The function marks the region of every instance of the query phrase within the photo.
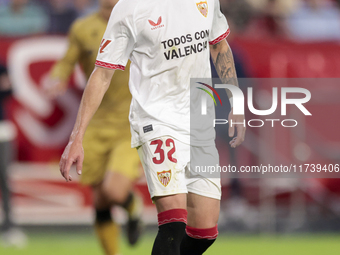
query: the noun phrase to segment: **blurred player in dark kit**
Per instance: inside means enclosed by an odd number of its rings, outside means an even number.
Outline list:
[[[11,193],[9,184],[8,167],[13,157],[12,143],[16,136],[16,130],[14,125],[9,121],[5,119],[3,108],[4,106],[3,104],[4,100],[10,96],[12,92],[11,87],[11,83],[5,67],[0,64],[0,183],[1,197],[3,210],[2,239],[2,243],[6,246],[12,246],[10,245],[21,247],[25,245],[27,241],[25,234],[19,229],[15,225],[12,218]]]

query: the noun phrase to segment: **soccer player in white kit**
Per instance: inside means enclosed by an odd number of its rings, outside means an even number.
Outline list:
[[[129,116],[132,136],[132,146],[137,148],[143,165],[150,194],[157,208],[159,229],[152,251],[153,255],[169,254],[174,255],[203,254],[218,236],[217,225],[219,213],[221,193],[220,179],[201,177],[189,178],[191,155],[215,165],[219,163],[213,135],[208,141],[190,140],[190,78],[211,78],[211,73],[209,59],[211,55],[218,73],[223,83],[238,86],[232,53],[225,39],[229,33],[229,27],[225,17],[220,11],[219,0],[143,0],[120,0],[113,10],[97,56],[96,66],[89,80],[83,95],[75,125],[68,144],[60,160],[60,171],[67,181],[73,180],[69,173],[70,167],[73,163],[77,163],[77,173],[81,174],[83,156],[82,141],[87,125],[98,107],[110,83],[112,75],[116,69],[124,70],[127,60],[131,59],[129,86],[132,98]],[[235,126],[238,134],[229,144],[234,148],[244,141],[245,129],[242,124],[229,127],[229,136],[234,136]],[[232,110],[228,119],[236,123],[243,123],[244,115],[233,115]]]

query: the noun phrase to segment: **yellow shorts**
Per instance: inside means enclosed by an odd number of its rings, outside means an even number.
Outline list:
[[[124,128],[124,130],[119,130],[104,128],[93,127],[89,126],[87,130],[83,141],[84,153],[85,156],[82,170],[81,183],[85,185],[95,185],[99,183],[103,180],[106,171],[110,171],[122,174],[131,180],[134,181],[140,177],[141,173],[139,166],[140,162],[137,150],[131,148],[131,136],[128,128]]]

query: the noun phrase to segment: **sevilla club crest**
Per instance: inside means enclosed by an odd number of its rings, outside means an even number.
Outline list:
[[[208,13],[208,5],[207,1],[201,1],[203,2],[196,3],[197,7],[201,14],[205,17],[207,17]]]
[[[159,172],[157,172],[157,175],[158,179],[163,186],[166,187],[169,183],[171,179],[171,168],[170,170]]]

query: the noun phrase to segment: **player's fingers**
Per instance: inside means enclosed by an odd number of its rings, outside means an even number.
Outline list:
[[[235,148],[235,144],[237,139],[237,137],[236,137],[232,139],[229,143],[232,148]]]
[[[64,169],[64,175],[63,175],[67,182],[68,181],[70,180],[69,176],[69,172],[72,164],[73,162],[73,160],[69,159],[68,159],[65,164]],[[71,179],[72,181],[72,178]]]
[[[64,175],[64,173],[62,160],[60,160],[59,165],[60,172],[63,177]]]
[[[82,167],[83,159],[80,157],[79,157],[76,164],[76,170],[78,175],[81,175],[82,171]]]
[[[245,131],[245,127],[241,125],[237,125],[237,136],[235,140],[233,142],[231,146],[234,148],[235,148],[241,144],[244,140]]]
[[[229,143],[230,145],[234,143],[236,139],[236,137],[234,137]]]
[[[241,142],[243,142],[245,138],[246,128],[245,126],[241,125],[238,127],[238,131],[236,131],[240,134],[241,140]]]
[[[239,144],[240,143],[236,140],[231,144],[231,148],[236,148]]]
[[[237,139],[233,142],[232,147],[233,148],[235,148],[241,144],[242,142],[240,138],[235,138]]]
[[[60,172],[63,177],[64,177],[65,162],[65,158],[62,156],[59,163]]]

